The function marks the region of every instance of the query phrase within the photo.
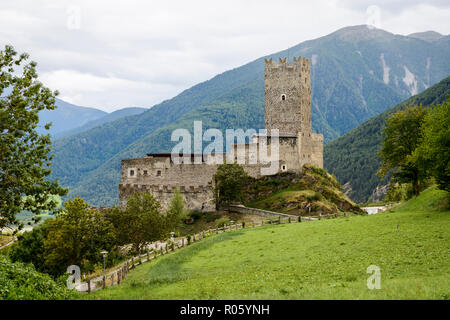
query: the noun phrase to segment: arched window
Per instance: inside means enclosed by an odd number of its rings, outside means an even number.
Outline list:
[[[281,100],[284,101],[286,100],[286,94],[282,94],[281,96]]]

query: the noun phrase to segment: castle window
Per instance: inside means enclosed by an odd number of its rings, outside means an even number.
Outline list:
[[[157,172],[157,176],[161,176],[161,170],[158,170]]]
[[[281,95],[281,100],[284,101],[286,100],[286,95],[284,94]]]
[[[143,170],[143,175],[146,175],[144,176],[148,175],[148,171],[147,170]]]
[[[282,165],[282,169],[281,167],[282,171],[286,171],[287,170],[287,166],[286,165]]]
[[[128,171],[128,176],[131,177],[135,177],[136,169],[134,168],[129,168]]]

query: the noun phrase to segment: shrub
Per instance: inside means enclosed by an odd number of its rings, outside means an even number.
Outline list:
[[[222,228],[225,224],[229,225],[230,223],[230,219],[226,217],[223,217],[219,219],[216,222],[216,228]]]
[[[68,278],[66,277],[61,277],[58,282],[51,279],[49,275],[37,272],[31,264],[26,265],[19,262],[12,263],[10,260],[0,256],[0,300],[46,300],[69,299],[73,299],[77,297],[78,293],[67,289],[63,280]]]
[[[319,192],[315,192],[313,195],[309,195],[306,197],[309,202],[315,201],[319,201],[323,199],[322,193],[321,195]]]

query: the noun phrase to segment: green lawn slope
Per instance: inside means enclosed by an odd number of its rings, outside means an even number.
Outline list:
[[[188,247],[138,267],[130,273],[121,285],[99,291],[84,297],[92,299],[450,299],[450,267],[448,256],[450,245],[450,211],[442,209],[449,197],[447,193],[431,188],[393,211],[373,215],[345,217],[328,220],[267,226],[221,234],[207,238]],[[381,289],[368,290],[366,283],[369,276],[366,272],[369,265],[378,265],[381,270]]]

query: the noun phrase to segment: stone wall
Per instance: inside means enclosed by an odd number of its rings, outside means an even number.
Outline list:
[[[185,208],[192,211],[211,212],[216,210],[213,195],[213,188],[210,186],[179,186],[181,187],[162,185],[152,185],[130,184],[119,184],[119,206],[125,209],[128,198],[137,192],[149,192],[158,199],[162,206],[163,210],[167,210],[169,206],[170,202],[174,195],[174,191],[178,188],[185,201]]]

